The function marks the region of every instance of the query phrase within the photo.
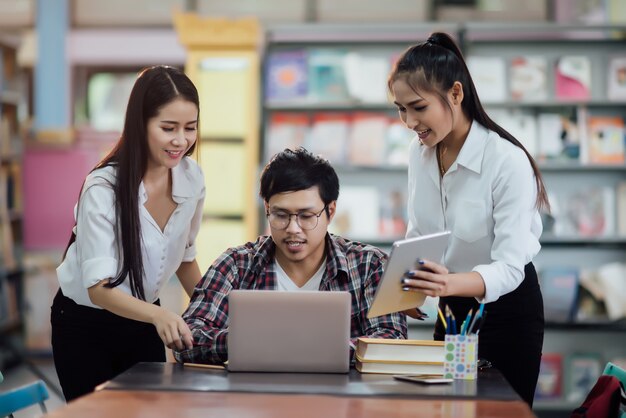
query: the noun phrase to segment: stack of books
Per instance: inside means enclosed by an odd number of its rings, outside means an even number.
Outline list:
[[[434,374],[443,375],[444,353],[444,341],[386,339],[366,338],[362,337],[357,340],[355,368],[362,373],[397,374]]]

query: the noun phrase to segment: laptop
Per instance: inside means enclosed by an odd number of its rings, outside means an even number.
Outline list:
[[[349,371],[351,300],[350,292],[344,291],[303,291],[291,292],[272,290],[232,290],[229,295],[228,371],[261,372],[345,373]]]

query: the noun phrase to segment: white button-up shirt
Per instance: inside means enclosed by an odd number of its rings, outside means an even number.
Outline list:
[[[486,291],[484,299],[478,301],[486,303],[496,301],[499,297],[516,289],[524,279],[524,266],[531,261],[540,249],[539,238],[542,231],[541,219],[536,206],[537,190],[533,170],[525,152],[497,134],[474,122],[456,160],[441,179],[435,149],[421,146],[416,138],[411,144],[408,177],[408,222],[407,238],[448,230],[452,231],[448,247],[441,261],[452,272],[477,271],[484,280]]]
[[[65,259],[57,269],[57,274],[63,294],[81,305],[99,308],[90,301],[87,289],[106,279],[115,278],[121,266],[120,255],[121,243],[119,247],[115,235],[115,229],[118,223],[115,217],[114,193],[111,184],[115,182],[116,168],[109,166],[94,171],[87,176],[79,201],[75,208],[76,225],[74,229],[76,240],[68,249]],[[145,274],[143,283],[146,301],[153,302],[157,300],[162,289],[169,279],[176,271],[182,262],[194,261],[196,254],[195,239],[200,228],[205,191],[203,174],[196,162],[185,156],[178,165],[172,169],[172,198],[177,205],[162,232],[144,205],[148,198],[142,181],[138,194],[143,264]],[[132,295],[128,279],[116,288]]]

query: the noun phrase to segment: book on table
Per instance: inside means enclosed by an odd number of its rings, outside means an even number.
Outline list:
[[[355,368],[361,373],[392,374],[412,374],[443,375],[443,361],[437,362],[402,361],[396,360],[367,360],[360,358],[358,354],[356,356]]]
[[[378,361],[430,363],[439,363],[443,364],[444,358],[444,342],[431,340],[399,339],[393,339],[371,338],[362,337],[357,339],[356,354],[358,359],[365,361]]]

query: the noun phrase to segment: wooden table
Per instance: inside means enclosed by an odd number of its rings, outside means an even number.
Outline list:
[[[170,363],[141,363],[103,385],[103,389],[75,401],[49,415],[54,418],[143,417],[157,418],[166,417],[272,418],[277,417],[301,418],[340,417],[344,418],[419,417],[533,417],[531,410],[519,397],[496,369],[479,372],[478,381],[457,381],[449,385],[420,385],[398,381],[387,375],[363,375],[353,370],[348,374],[229,373],[223,370],[210,370],[186,367]]]
[[[311,418],[334,417],[375,418],[442,417],[459,418],[534,417],[528,406],[522,401],[450,400],[401,399],[373,397],[344,397],[325,395],[284,395],[249,393],[221,393],[103,390],[78,399],[64,407],[51,413],[46,417],[55,418],[122,418],[126,417],[175,418],[197,417],[212,418]]]

